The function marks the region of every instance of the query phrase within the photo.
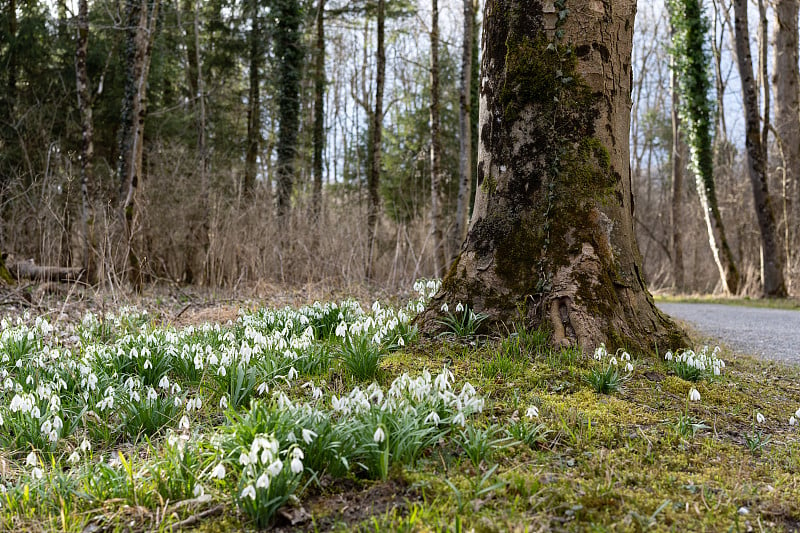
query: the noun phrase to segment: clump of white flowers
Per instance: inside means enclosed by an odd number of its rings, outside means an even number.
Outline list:
[[[697,381],[710,376],[719,376],[725,367],[725,363],[719,355],[721,352],[719,345],[709,352],[709,348],[706,344],[700,351],[696,352],[690,349],[684,350],[680,350],[674,353],[671,351],[666,352],[664,359],[680,378],[690,381]]]

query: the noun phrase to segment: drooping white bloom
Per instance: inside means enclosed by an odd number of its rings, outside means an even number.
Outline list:
[[[539,414],[539,408],[535,406],[531,406],[527,408],[526,414],[527,418],[531,419],[536,418],[538,418]]]
[[[664,359],[668,361],[672,361],[673,359],[673,354],[671,351],[667,351],[665,354]]]
[[[183,415],[179,422],[179,429],[182,430],[188,430],[190,427],[190,422],[187,416]]]
[[[194,488],[193,491],[193,497],[198,498],[204,495],[205,491],[203,486],[199,483],[197,483]]]
[[[224,479],[226,475],[226,471],[225,467],[223,463],[218,463],[209,476],[213,479],[220,479],[220,480]]]
[[[446,302],[442,304],[441,308],[440,308],[442,312],[446,313],[449,312],[449,307],[447,303]]]
[[[266,489],[268,488],[270,483],[270,479],[269,475],[265,472],[266,473],[263,473],[257,478],[256,483],[256,488],[261,488]]]
[[[251,500],[255,500],[256,496],[256,492],[254,487],[252,486],[254,485],[249,485],[242,490],[241,497],[242,499],[246,498],[250,498]]]
[[[75,464],[79,462],[81,458],[80,455],[77,450],[73,451],[71,455],[67,459],[70,464]]]
[[[279,475],[283,468],[283,462],[279,459],[274,460],[267,468],[267,472],[273,477]]]
[[[692,401],[700,401],[701,399],[700,393],[694,388],[692,388],[689,393],[689,400]]]
[[[374,442],[379,443],[383,442],[385,439],[385,434],[383,428],[379,426],[374,433],[373,438]]]
[[[757,423],[761,424],[765,422],[765,418],[762,413],[758,412],[756,415],[756,419]]]
[[[302,433],[302,437],[303,441],[307,444],[310,444],[312,441],[317,435],[313,430],[303,428]]]
[[[35,466],[38,462],[37,456],[36,456],[35,452],[31,452],[27,455],[26,460],[26,466]]]
[[[297,457],[294,457],[291,461],[290,466],[291,470],[294,474],[298,474],[303,472],[304,467],[301,459]]]
[[[796,416],[791,416],[789,420],[789,424],[792,426],[796,425],[797,421],[795,417]]]
[[[31,472],[31,476],[36,480],[40,480],[43,476],[43,470],[38,467],[34,467]]]
[[[438,426],[440,422],[440,417],[436,411],[432,411],[425,419],[425,423],[432,423],[433,425],[438,427]]]
[[[631,362],[627,362],[625,368],[626,372],[629,372],[627,373],[633,372],[634,368]]]
[[[227,397],[226,396],[222,396],[220,400],[219,405],[220,409],[223,410],[227,409],[228,405]]]
[[[456,306],[456,312],[459,313],[463,312],[464,311],[464,307],[460,301],[459,301]]]

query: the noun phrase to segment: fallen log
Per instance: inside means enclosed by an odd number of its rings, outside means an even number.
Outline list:
[[[73,282],[82,280],[86,271],[83,268],[73,267],[39,266],[30,261],[22,261],[7,264],[7,268],[11,275],[18,280],[23,279],[28,279],[36,281],[65,282]]]

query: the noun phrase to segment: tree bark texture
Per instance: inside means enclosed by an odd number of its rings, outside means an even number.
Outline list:
[[[385,50],[385,0],[377,0],[377,35],[375,97],[374,110],[371,114],[370,135],[370,143],[368,148],[367,175],[369,200],[367,212],[367,261],[366,276],[368,280],[372,277],[373,271],[375,240],[380,209],[380,182],[382,149],[383,101],[385,82],[386,59]]]
[[[251,21],[251,28],[248,36],[249,42],[249,80],[247,137],[244,180],[242,186],[242,192],[245,197],[251,197],[254,191],[258,166],[258,158],[261,142],[261,126],[260,83],[261,73],[263,69],[262,27],[259,12],[258,0],[250,0],[249,4]]]
[[[431,0],[431,8],[432,12],[430,38],[430,83],[431,87],[430,116],[431,142],[430,150],[431,168],[431,218],[436,276],[441,276],[449,263],[449,255],[447,251],[447,244],[444,239],[444,219],[442,211],[442,165],[441,122],[439,50],[439,18],[438,0]]]
[[[303,58],[302,35],[300,28],[302,16],[299,0],[278,0],[276,10],[275,53],[278,64],[278,116],[279,126],[277,146],[277,212],[279,224],[286,225],[291,208],[291,200],[294,184],[295,162],[299,129],[300,107],[300,84],[302,73]]]
[[[91,90],[89,82],[86,60],[88,51],[89,23],[88,18],[88,0],[79,0],[78,8],[76,50],[75,57],[76,79],[76,90],[81,127],[80,180],[82,205],[83,263],[88,283],[95,283],[97,279],[97,273],[98,261],[96,255],[95,215],[96,189],[93,173],[94,143],[94,137]]]
[[[313,146],[313,164],[312,215],[315,223],[319,221],[321,209],[322,195],[323,165],[323,154],[325,142],[325,111],[324,106],[326,81],[325,66],[325,18],[324,13],[326,0],[318,0],[316,19],[314,87]]]
[[[472,107],[471,90],[473,53],[473,41],[475,37],[475,23],[474,0],[463,0],[463,32],[459,95],[459,184],[455,219],[451,236],[452,251],[457,252],[464,240],[469,218],[469,207],[472,185],[473,162],[472,153],[472,126],[471,113]]]
[[[781,149],[782,159],[782,177],[787,189],[787,194],[796,206],[800,207],[800,132],[800,73],[798,69],[798,45],[798,13],[800,6],[799,0],[778,0],[775,5],[774,56],[773,86],[775,105],[775,129]],[[786,247],[792,241],[787,213],[784,213],[787,231],[785,235]]]
[[[442,289],[422,318],[423,330],[430,331],[442,302],[460,302],[489,315],[494,328],[501,331],[520,319],[529,327],[544,325],[552,331],[555,345],[577,345],[588,351],[603,342],[608,346],[651,351],[685,343],[685,335],[656,308],[643,280],[640,254],[635,241],[629,151],[631,92],[631,51],[636,3],[632,0],[585,0],[569,2],[569,11],[559,2],[535,0],[488,0],[485,6],[479,130],[478,189],[469,231],[460,255],[444,279]]]
[[[757,90],[753,70],[750,46],[746,0],[733,0],[736,56],[742,86],[745,120],[746,145],[749,175],[753,191],[755,207],[762,241],[764,263],[763,292],[768,297],[786,297],[786,288],[783,271],[784,265],[783,252],[779,243],[775,214],[768,190],[766,170],[766,153],[762,142]]]

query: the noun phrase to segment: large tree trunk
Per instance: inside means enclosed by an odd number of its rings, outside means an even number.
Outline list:
[[[755,206],[763,248],[763,290],[767,297],[782,297],[787,295],[783,272],[784,262],[783,253],[779,242],[775,216],[768,190],[766,170],[766,152],[762,142],[756,83],[754,78],[750,47],[746,0],[734,0],[734,18],[736,54],[742,88],[745,117],[746,146],[748,157],[748,168],[754,196]]]
[[[88,283],[95,283],[97,279],[98,262],[95,251],[96,247],[95,222],[95,194],[96,186],[94,180],[92,164],[94,155],[92,104],[86,60],[88,51],[89,24],[88,19],[88,0],[79,0],[75,61],[76,75],[76,89],[81,126],[80,180],[82,204],[83,263]]]
[[[459,125],[460,129],[459,140],[459,184],[455,220],[450,238],[452,250],[457,251],[465,239],[469,215],[469,207],[472,185],[472,155],[471,86],[472,76],[473,50],[475,35],[475,23],[474,0],[463,0],[463,32],[459,95]]]
[[[784,206],[792,199],[796,205],[800,206],[800,198],[789,192],[794,186],[796,194],[800,194],[800,131],[800,77],[798,69],[798,45],[798,12],[800,4],[797,0],[778,0],[775,6],[774,58],[773,86],[775,101],[775,128],[781,150],[782,160],[782,175],[785,191]],[[793,239],[788,210],[784,208],[785,244],[788,259],[789,246]]]
[[[285,227],[288,221],[294,184],[295,160],[297,152],[297,141],[299,129],[300,100],[299,96],[303,57],[300,26],[302,17],[299,0],[278,0],[276,12],[277,26],[275,32],[275,55],[278,61],[278,114],[279,126],[277,146],[277,212],[279,224]]]
[[[682,343],[686,337],[655,306],[642,277],[641,258],[635,241],[629,151],[632,34],[636,4],[631,0],[576,0],[560,13],[551,0],[488,0],[485,6],[478,170],[478,190],[468,235],[461,254],[443,281],[442,289],[422,318],[425,331],[436,327],[434,319],[443,300],[455,304],[458,300],[489,316],[497,331],[522,317],[529,327],[545,324],[553,333],[553,341],[560,345],[579,345],[588,351],[604,341],[608,346],[651,351]]]
[[[367,260],[366,275],[367,279],[371,279],[373,275],[375,239],[380,211],[380,185],[382,142],[383,108],[383,97],[385,82],[386,59],[385,52],[385,0],[377,0],[377,40],[376,63],[376,80],[374,110],[371,114],[370,135],[368,150],[367,173],[369,203],[367,213]]]
[[[431,47],[430,52],[431,61],[430,72],[431,97],[430,106],[431,140],[430,152],[431,166],[431,217],[435,271],[437,276],[441,276],[449,261],[449,256],[444,238],[442,204],[442,169],[441,156],[442,150],[440,130],[441,125],[440,114],[440,98],[439,45],[438,0],[431,0],[432,14],[430,40]]]
[[[125,90],[122,108],[120,135],[120,149],[118,174],[121,186],[120,217],[124,229],[122,238],[125,257],[125,270],[134,287],[139,288],[142,282],[141,267],[134,245],[134,234],[136,193],[143,175],[143,149],[147,85],[153,41],[155,37],[156,25],[160,0],[128,0],[126,9],[128,29]]]
[[[324,127],[325,115],[324,102],[326,81],[325,68],[325,23],[324,13],[326,0],[319,0],[317,10],[316,23],[314,89],[313,144],[313,168],[312,215],[315,223],[319,221],[322,199],[323,153],[325,142],[325,134]]]
[[[260,151],[261,135],[260,78],[263,63],[262,42],[263,38],[259,13],[259,0],[250,0],[249,5],[251,21],[251,28],[248,36],[249,42],[249,82],[247,135],[244,179],[242,186],[242,192],[245,197],[250,197],[254,192],[258,165],[258,156]]]
[[[684,172],[683,143],[680,130],[680,120],[679,116],[680,96],[678,90],[678,77],[673,57],[672,62],[673,70],[671,74],[671,92],[672,102],[671,117],[673,141],[672,146],[672,195],[671,218],[670,222],[672,231],[671,244],[673,280],[673,290],[678,293],[685,291],[685,282],[683,262],[683,249],[681,241],[681,232],[682,226],[681,207],[683,203],[683,182]]]

